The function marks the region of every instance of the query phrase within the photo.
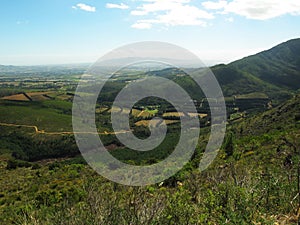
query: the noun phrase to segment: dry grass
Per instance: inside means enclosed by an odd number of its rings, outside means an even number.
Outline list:
[[[134,109],[133,108],[131,113],[134,117],[138,117],[138,115],[143,111],[135,109]]]
[[[164,120],[166,124],[167,125],[177,123],[181,121],[177,120]]]
[[[100,108],[96,108],[96,111],[94,112],[98,113],[102,113],[108,110],[108,108],[106,107],[102,107]]]
[[[143,126],[147,127],[148,126],[150,121],[148,120],[142,120],[135,123],[136,126]]]
[[[130,112],[130,109],[124,108],[123,107],[122,113],[127,114],[131,113]]]
[[[132,109],[132,113],[131,114],[135,117],[137,118],[140,117],[144,118],[151,117],[155,116],[157,112],[157,110],[145,110],[141,111],[143,110]]]
[[[188,113],[189,117],[198,117],[199,115],[200,118],[204,118],[208,116],[207,114],[191,113]]]
[[[200,118],[204,118],[208,116],[208,114],[199,114]]]
[[[31,93],[25,93],[29,96],[32,97],[41,96],[39,95],[44,95],[52,93],[53,92],[29,92]]]
[[[44,96],[50,94],[53,92],[32,92],[28,93],[25,93],[34,101],[41,101],[48,100],[50,99],[46,96]],[[7,100],[16,101],[31,101],[23,94],[18,94],[16,95],[6,96],[1,99]]]
[[[152,114],[146,111],[142,111],[138,116],[139,117],[148,118],[146,117],[151,117],[152,115]]]
[[[149,126],[150,121],[151,121],[151,125],[155,127],[160,123],[160,120],[156,119],[158,120],[155,119],[153,120],[142,120],[135,123],[136,126],[145,126],[145,127]],[[178,120],[164,120],[165,124],[167,125],[177,123],[180,121]]]
[[[190,117],[194,117],[193,118],[200,116],[199,115],[198,113],[188,113],[189,118]]]
[[[18,94],[16,95],[8,96],[1,98],[5,100],[18,101],[31,101],[23,94]]]
[[[161,120],[155,119],[151,120],[142,120],[135,123],[136,126],[149,126],[149,125],[151,121],[151,125],[155,127],[159,124]]]
[[[118,107],[113,107],[107,112],[112,113],[118,113],[122,111],[122,109]]]
[[[168,113],[164,113],[163,116],[164,117],[173,117],[171,116],[176,117],[184,116],[184,113],[180,112],[166,112]]]

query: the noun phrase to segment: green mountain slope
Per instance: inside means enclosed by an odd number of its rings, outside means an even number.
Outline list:
[[[259,92],[267,94],[272,100],[282,101],[291,97],[291,92],[292,92],[300,88],[300,39],[294,39],[279,45],[269,50],[242,59],[231,63],[227,65],[222,64],[211,67],[211,69],[215,75],[221,86],[225,96],[228,97],[235,95],[249,94],[250,93]],[[148,75],[155,75],[164,77],[175,81],[190,92],[192,96],[198,97],[202,94],[194,94],[199,92],[197,85],[186,77],[181,75],[185,72],[172,68],[162,70],[149,72]]]
[[[237,61],[230,64],[229,65],[239,70],[243,71],[271,84],[281,87],[295,90],[300,88],[300,39],[293,39],[277,46],[271,49],[243,59]]]
[[[230,65],[218,65],[213,67],[212,66],[212,70],[215,75],[221,86],[225,96],[229,96],[245,94],[256,92],[261,92],[265,93],[272,98],[276,98],[277,99],[282,97],[280,96],[286,96],[285,90],[272,84],[268,83],[245,71],[240,70]]]
[[[243,135],[258,135],[265,134],[276,131],[289,131],[293,129],[299,129],[300,125],[300,96],[298,95],[283,103],[277,107],[255,116],[247,120],[240,124],[240,132],[237,132]]]

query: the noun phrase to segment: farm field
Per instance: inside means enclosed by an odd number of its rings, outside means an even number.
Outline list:
[[[150,124],[150,120],[142,120],[135,123],[136,126],[141,126],[148,127]],[[164,120],[165,124],[168,125],[176,123],[178,123],[181,121],[177,120]],[[155,120],[151,120],[151,125],[155,127],[161,123],[161,120],[157,120],[153,119]]]
[[[20,94],[11,95],[5,96],[1,98],[2,100],[19,101],[42,101],[54,99],[65,101],[69,101],[72,100],[73,96],[69,93],[61,92],[48,91],[44,92],[37,91],[33,92],[24,92]]]
[[[141,110],[137,109],[133,109],[131,110],[131,114],[135,117],[140,118],[138,117],[142,118],[146,118],[155,116],[158,112],[158,110],[157,109],[151,110],[146,108],[146,109]]]
[[[101,108],[97,107],[95,111],[95,113],[99,113],[100,114],[104,112],[109,111],[109,108],[107,107],[99,107]]]
[[[138,114],[139,116],[142,111],[141,110],[133,109],[132,109],[131,113],[134,117],[138,117]]]
[[[201,114],[197,113],[188,113],[188,116],[193,117],[197,117],[204,118],[208,116],[208,114],[203,114],[199,113]]]
[[[26,95],[22,94],[15,94],[17,95],[6,96],[1,99],[5,100],[18,101],[30,101],[30,100]]]
[[[164,113],[163,116],[164,117],[183,117],[184,115],[184,113],[180,112],[166,112],[168,113]]]
[[[63,103],[57,102],[50,102],[45,104],[28,102],[14,102],[0,101],[0,122],[5,123],[15,124],[19,124],[39,127],[39,129],[47,131],[52,132],[72,131],[72,120],[71,115],[64,114],[61,107],[68,103],[62,102]],[[58,108],[52,108],[56,106]]]

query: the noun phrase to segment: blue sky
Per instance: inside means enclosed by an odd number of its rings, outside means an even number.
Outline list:
[[[0,11],[0,44],[1,48],[0,55],[0,64],[21,65],[56,64],[86,62],[91,63],[95,61],[105,53],[122,45],[140,41],[163,41],[179,45],[195,53],[208,65],[222,62],[226,63],[271,47],[289,39],[300,37],[300,1],[295,0],[176,0],[61,0],[2,0]]]

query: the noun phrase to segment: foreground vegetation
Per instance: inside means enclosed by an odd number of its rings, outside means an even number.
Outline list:
[[[0,182],[1,189],[0,196],[0,218],[1,224],[277,224],[297,224],[299,219],[298,190],[298,180],[300,136],[299,130],[300,126],[298,113],[300,106],[299,98],[294,98],[283,105],[256,116],[237,122],[229,126],[225,143],[216,160],[207,171],[200,173],[197,168],[205,143],[207,136],[201,136],[198,149],[191,162],[187,164],[182,171],[160,184],[139,188],[119,185],[106,180],[95,173],[80,157],[67,159],[45,160],[25,165],[19,162],[16,166],[11,167],[13,160],[9,154],[2,154],[0,171],[1,175]]]

